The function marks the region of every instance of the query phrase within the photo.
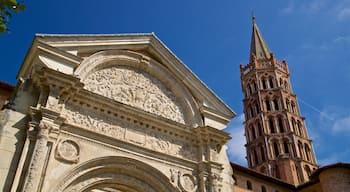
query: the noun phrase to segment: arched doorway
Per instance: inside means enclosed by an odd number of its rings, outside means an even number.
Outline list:
[[[123,157],[110,156],[95,159],[85,162],[62,177],[61,181],[57,186],[53,188],[52,192],[119,192],[161,192],[165,191],[174,192],[178,191],[170,182],[166,176],[158,170],[140,161],[134,159]]]

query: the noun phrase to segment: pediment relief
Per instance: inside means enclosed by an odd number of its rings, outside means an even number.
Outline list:
[[[184,115],[183,110],[173,93],[168,89],[158,80],[145,72],[126,66],[114,66],[107,68],[98,70],[88,75],[86,79],[83,81],[86,89],[97,94],[110,98],[114,100],[137,108],[145,111],[180,123],[185,124]]]

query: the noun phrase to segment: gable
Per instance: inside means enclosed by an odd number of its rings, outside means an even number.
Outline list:
[[[195,75],[153,34],[129,34],[127,35],[38,35],[33,44],[18,75],[18,78],[24,78],[31,75],[31,69],[35,63],[40,63],[44,66],[79,78],[84,85],[84,89],[88,90],[96,94],[125,104],[176,122],[188,125],[192,127],[203,126],[210,126],[222,130],[235,114],[223,101],[219,98]],[[133,84],[128,84],[122,78],[127,77],[129,82],[136,78],[137,82]],[[97,78],[100,77],[106,77],[107,74],[108,78],[101,84]],[[149,87],[144,87],[147,82]],[[64,63],[61,67],[58,63]],[[48,57],[49,55],[50,59],[44,59]]]

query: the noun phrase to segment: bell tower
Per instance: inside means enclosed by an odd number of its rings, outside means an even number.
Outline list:
[[[252,20],[252,32],[249,64],[240,66],[241,82],[244,95],[244,108],[245,120],[244,124],[245,128],[247,159],[250,168],[269,176],[274,177],[295,185],[301,184],[309,180],[309,176],[313,170],[317,168],[316,160],[311,141],[308,136],[306,127],[304,122],[305,118],[301,116],[296,95],[292,92],[292,87],[290,83],[290,75],[287,62],[277,60],[266,44],[253,17]]]

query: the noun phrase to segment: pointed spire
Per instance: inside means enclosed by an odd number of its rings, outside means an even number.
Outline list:
[[[255,20],[255,16],[252,16],[252,23],[253,27],[251,40],[250,53],[250,58],[254,57],[254,55],[256,59],[260,59],[262,58],[269,59],[271,54],[271,53],[260,32]],[[252,59],[249,60],[252,61]]]

